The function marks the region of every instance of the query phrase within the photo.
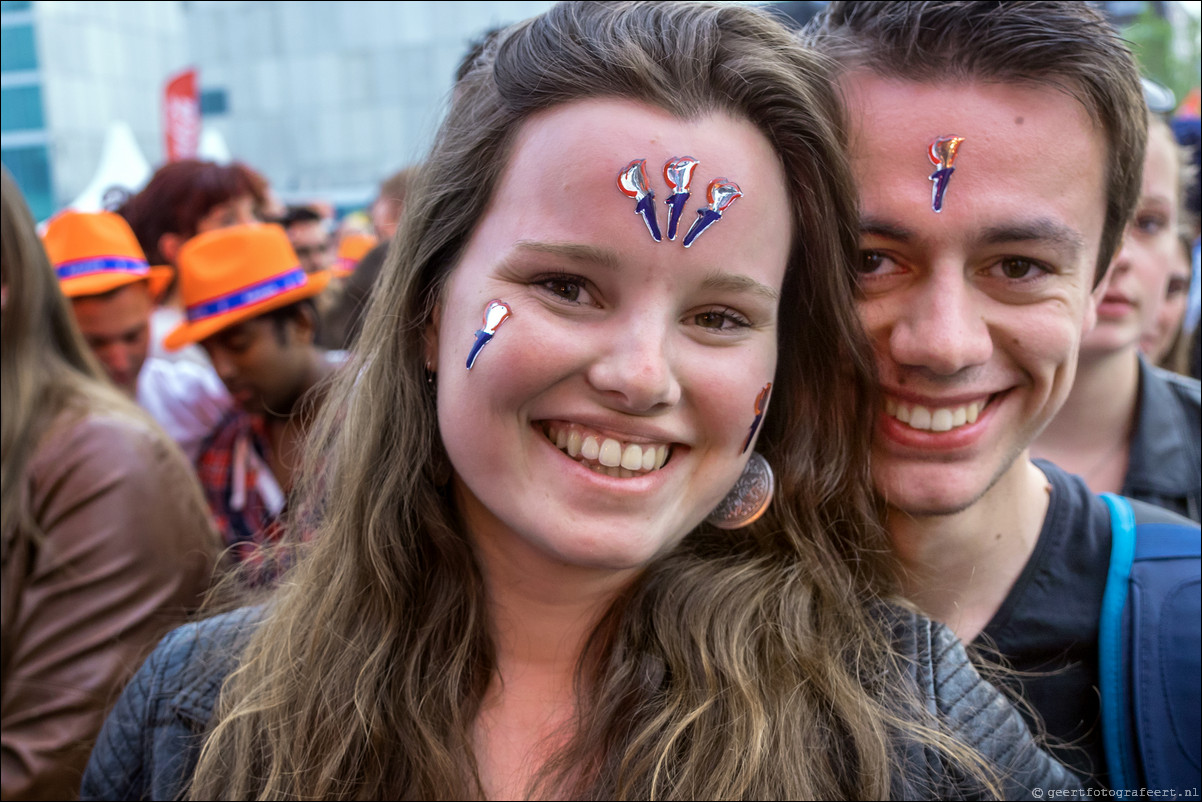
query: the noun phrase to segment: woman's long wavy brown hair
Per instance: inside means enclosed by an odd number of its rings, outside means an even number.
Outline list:
[[[826,68],[764,13],[732,3],[567,3],[500,34],[459,83],[369,310],[358,352],[327,400],[312,446],[323,457],[305,485],[321,520],[309,552],[285,580],[226,686],[189,792],[193,799],[463,799],[483,796],[473,756],[472,727],[495,665],[481,572],[445,489],[450,467],[439,438],[433,391],[425,381],[423,336],[441,292],[491,199],[519,128],[535,112],[585,98],[622,98],[653,105],[687,120],[715,111],[749,120],[765,135],[781,160],[794,207],[791,256],[782,292],[775,398],[758,443],[779,479],[776,500],[758,523],[733,533],[702,526],[646,572],[607,612],[580,663],[578,715],[570,742],[545,769],[533,794],[601,799],[884,798],[897,774],[898,701],[907,694],[884,626],[871,613],[888,547],[874,505],[867,462],[874,384],[872,360],[854,311],[855,203],[836,96]],[[911,729],[911,736],[954,752],[935,732]]]
[[[139,410],[110,384],[81,334],[36,232],[34,223],[18,187],[6,169],[0,176],[0,266],[6,297],[0,331],[0,408],[3,412],[0,427],[0,518],[3,528],[3,556],[6,561],[17,533],[36,535],[38,531],[25,491],[26,467],[41,439],[61,414],[103,410],[139,417]]]

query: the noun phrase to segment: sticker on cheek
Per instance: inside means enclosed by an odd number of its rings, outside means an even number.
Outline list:
[[[475,340],[468,355],[466,362],[467,370],[471,369],[484,346],[495,336],[497,330],[512,314],[509,306],[500,300],[491,300],[487,306],[483,318],[483,327],[475,332]]]
[[[754,402],[754,418],[743,447],[740,453],[746,452],[755,436],[762,421],[771,389],[773,383],[769,382],[761,389]]]
[[[636,201],[635,213],[641,215],[651,236],[656,242],[660,242],[662,238],[658,225],[654,200],[654,192],[650,188],[646,168],[646,159],[635,159],[626,168],[619,173],[617,181],[618,186],[622,193]]]
[[[724,178],[717,178],[709,183],[707,190],[707,206],[696,211],[698,216],[683,239],[683,245],[686,249],[691,246],[698,236],[716,222],[721,219],[723,214],[735,200],[743,195],[742,191],[737,184]]]
[[[954,163],[957,156],[958,149],[964,141],[964,137],[950,135],[939,137],[932,142],[928,149],[928,157],[931,163],[937,168],[928,178],[933,182],[932,191],[932,210],[937,213],[942,211],[945,193],[952,174],[955,170]]]
[[[694,171],[700,162],[692,157],[685,156],[672,159],[665,164],[663,170],[665,183],[673,190],[664,203],[668,206],[668,217],[667,236],[669,240],[675,240],[679,221],[685,205],[690,195],[690,187]]]

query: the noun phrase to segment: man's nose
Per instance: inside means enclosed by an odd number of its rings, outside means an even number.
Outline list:
[[[978,293],[961,275],[933,277],[924,283],[899,306],[899,316],[890,333],[889,346],[892,358],[900,365],[925,368],[938,375],[953,375],[966,368],[984,364],[992,354],[992,335],[982,310]]]

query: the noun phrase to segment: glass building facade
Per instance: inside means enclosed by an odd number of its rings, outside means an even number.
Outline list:
[[[0,125],[0,159],[22,191],[35,218],[43,219],[53,212],[55,203],[48,148],[42,92],[42,83],[31,2],[2,2],[0,6]]]

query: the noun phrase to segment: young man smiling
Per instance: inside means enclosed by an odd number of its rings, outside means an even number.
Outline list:
[[[900,566],[900,589],[930,615],[949,624],[963,640],[995,647],[1011,666],[1036,674],[1021,675],[1021,689],[1057,742],[1074,744],[1058,757],[1103,784],[1108,778],[1098,718],[1098,623],[1110,556],[1110,518],[1104,502],[1079,479],[1029,457],[1030,444],[1063,404],[1072,385],[1081,338],[1094,324],[1105,273],[1138,197],[1146,134],[1146,114],[1137,71],[1129,51],[1097,11],[1083,3],[833,2],[807,31],[810,41],[840,62],[848,109],[852,165],[861,195],[861,317],[876,350],[883,399],[874,439],[873,473]]]

